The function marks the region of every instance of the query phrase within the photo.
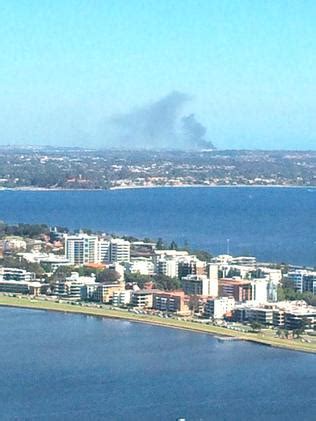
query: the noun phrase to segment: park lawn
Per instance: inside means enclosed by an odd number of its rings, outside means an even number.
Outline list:
[[[6,306],[55,311],[82,314],[100,317],[105,317],[132,321],[173,328],[188,330],[194,332],[198,332],[216,335],[232,337],[261,344],[305,352],[316,353],[316,342],[313,338],[311,343],[303,342],[299,339],[292,340],[282,339],[274,336],[276,331],[266,329],[261,332],[256,333],[236,331],[222,327],[217,326],[207,325],[201,323],[175,319],[171,318],[162,318],[152,315],[148,315],[136,314],[132,312],[94,307],[56,302],[47,300],[33,299],[29,297],[11,296],[0,295],[0,306]]]

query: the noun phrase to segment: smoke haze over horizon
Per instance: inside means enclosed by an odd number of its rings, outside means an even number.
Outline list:
[[[153,102],[141,107],[134,108],[129,112],[115,115],[106,121],[106,127],[108,142],[104,142],[109,146],[114,146],[128,148],[175,149],[213,148],[212,143],[206,139],[206,135],[207,129],[200,123],[196,119],[195,114],[184,115],[183,110],[184,106],[192,101],[191,96],[182,92],[174,91],[167,95]]]
[[[208,148],[211,141],[218,149],[261,149],[316,150],[316,1],[290,1],[172,0],[59,1],[43,0],[10,0],[1,4],[0,23],[0,47],[1,55],[0,78],[0,144],[108,147],[193,148]]]

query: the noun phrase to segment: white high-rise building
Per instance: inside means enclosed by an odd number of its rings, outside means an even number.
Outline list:
[[[130,260],[130,242],[123,239],[118,238],[116,239],[111,239],[110,244],[110,261],[111,263],[118,262],[129,262]]]
[[[177,277],[178,275],[178,262],[176,259],[172,258],[166,258],[162,257],[157,260],[156,266],[156,270],[157,274],[161,274],[170,277]]]
[[[110,258],[110,246],[111,244],[109,240],[104,239],[100,239],[98,243],[99,261],[101,263],[110,263],[111,259]]]
[[[251,281],[252,287],[252,301],[261,304],[268,302],[268,282],[266,279],[258,278],[259,279],[254,279]]]
[[[209,283],[209,295],[213,297],[218,297],[218,266],[219,265],[210,263],[207,267],[207,276],[210,282]]]
[[[81,233],[77,235],[65,235],[65,257],[69,260],[70,264],[75,265],[82,265],[88,263],[95,263],[99,261],[98,244],[98,237],[89,235],[84,233]]]
[[[214,298],[207,300],[204,311],[206,317],[216,319],[221,319],[228,313],[234,309],[235,305],[235,299],[232,297],[223,297],[219,298]]]

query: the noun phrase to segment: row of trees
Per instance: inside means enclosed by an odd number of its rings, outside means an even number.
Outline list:
[[[54,273],[50,279],[51,284],[52,283],[70,276],[72,271],[78,271],[80,276],[90,276],[95,273],[97,282],[106,283],[110,283],[118,281],[121,275],[117,272],[109,269],[100,270],[88,268],[84,267],[76,268],[72,266],[60,266]],[[144,288],[145,284],[152,282],[155,288],[167,291],[171,291],[179,289],[181,286],[180,280],[178,278],[174,278],[159,274],[151,276],[147,275],[142,275],[138,273],[133,273],[127,272],[125,275],[125,283],[136,283],[140,288]]]
[[[7,236],[18,236],[32,238],[36,238],[43,234],[49,234],[50,228],[45,224],[26,224],[22,223],[11,225],[7,224],[3,222],[0,222],[0,238]]]
[[[163,238],[159,238],[157,241],[156,246],[157,250],[178,250],[187,251],[191,254],[196,255],[199,259],[203,261],[210,262],[213,256],[209,252],[202,250],[195,250],[190,248],[188,243],[186,240],[183,247],[179,247],[177,243],[176,243],[173,239],[169,245],[165,243],[162,239]]]
[[[37,263],[29,262],[21,257],[9,256],[5,257],[0,260],[0,265],[4,267],[16,268],[21,269],[25,269],[26,271],[33,272],[35,273],[37,278],[41,278],[46,276],[46,272],[44,268],[40,265]]]
[[[292,288],[291,288],[287,286],[283,287],[279,287],[278,290],[278,299],[279,301],[290,300],[290,301],[297,300],[304,300],[307,304],[311,305],[316,306],[316,296],[312,294],[314,293],[308,292],[304,292],[302,293],[297,291]]]
[[[125,273],[125,281],[131,283],[136,283],[140,288],[144,287],[146,283],[152,282],[155,288],[167,291],[171,291],[179,289],[181,286],[180,280],[178,278],[165,276],[166,275],[159,274],[151,276],[147,275],[141,275],[137,273]]]

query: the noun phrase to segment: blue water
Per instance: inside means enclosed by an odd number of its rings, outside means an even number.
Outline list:
[[[162,188],[160,189],[146,189],[102,191],[27,192],[23,191],[0,191],[0,219],[10,222],[39,222],[67,226],[71,228],[91,228],[114,233],[156,238],[161,237],[169,241],[175,239],[180,245],[187,241],[191,247],[205,249],[217,254],[226,252],[226,240],[230,238],[230,252],[234,254],[248,254],[257,256],[261,260],[316,266],[316,189],[292,188]]]
[[[307,354],[276,349],[244,342],[222,342],[211,336],[115,320],[100,319],[86,316],[18,309],[0,308],[0,416],[1,420],[17,419],[22,420],[99,420],[175,421],[180,415],[188,421],[223,420],[316,420],[316,356]]]

